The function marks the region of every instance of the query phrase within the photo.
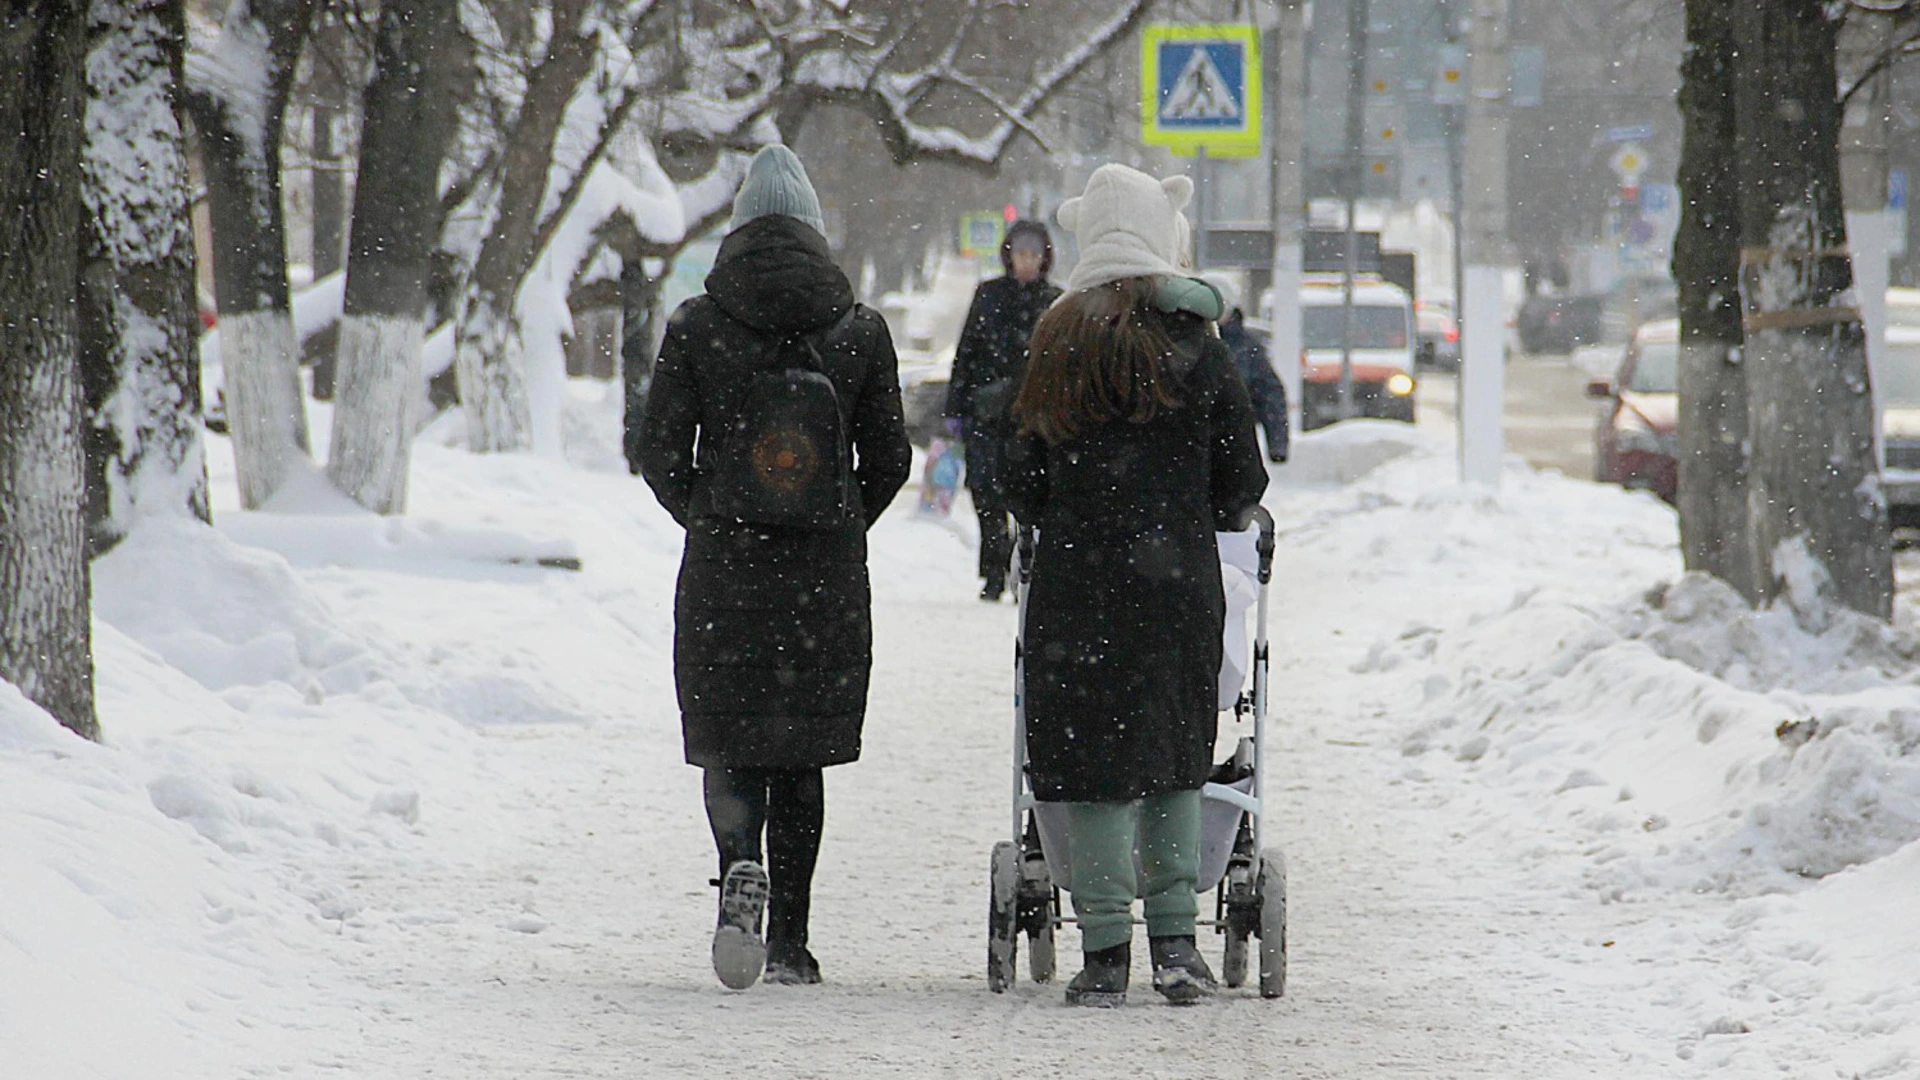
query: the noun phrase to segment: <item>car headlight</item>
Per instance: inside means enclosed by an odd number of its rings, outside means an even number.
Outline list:
[[[1388,379],[1386,386],[1390,394],[1403,397],[1412,393],[1415,387],[1415,382],[1410,376],[1404,373],[1396,373]]]

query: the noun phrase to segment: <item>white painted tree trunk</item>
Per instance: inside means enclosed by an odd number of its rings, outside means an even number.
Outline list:
[[[380,514],[403,514],[407,501],[411,441],[421,414],[423,319],[407,316],[347,315],[339,322],[338,365],[335,387],[335,410],[327,474],[333,485],[363,506]]]
[[[225,377],[226,409],[235,452],[242,508],[257,509],[268,501],[284,481],[292,461],[311,456],[291,315],[286,311],[250,311],[225,317],[221,324],[221,351]]]
[[[532,447],[531,405],[517,320],[480,298],[467,310],[458,329],[455,362],[462,407],[466,418],[470,449],[477,453],[526,451]]]

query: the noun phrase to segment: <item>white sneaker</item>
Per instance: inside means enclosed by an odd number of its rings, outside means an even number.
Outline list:
[[[760,979],[766,960],[766,946],[761,931],[762,917],[768,894],[768,876],[758,863],[743,860],[730,866],[721,884],[718,926],[713,937],[711,954],[714,971],[723,985],[736,990],[749,988]]]

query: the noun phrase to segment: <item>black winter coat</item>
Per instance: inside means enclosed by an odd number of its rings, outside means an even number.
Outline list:
[[[1015,431],[1010,409],[1025,374],[1029,341],[1038,319],[1063,291],[1045,280],[1022,282],[1010,274],[985,281],[977,287],[956,349],[944,414],[964,420],[968,488],[977,493],[985,489],[999,490],[1005,442]]]
[[[986,280],[977,287],[956,349],[944,414],[965,419],[971,425],[1008,433],[1012,430],[1011,404],[1025,373],[1028,347],[1035,324],[1063,291],[1045,280],[1022,282],[1010,275]]]
[[[1225,347],[1193,316],[1166,317],[1175,344],[1183,404],[1139,425],[1125,420],[1103,423],[1051,447],[1035,435],[1020,435],[1010,444],[1009,491],[1017,517],[1040,530],[1024,630],[1028,773],[1037,798],[1048,801],[1120,801],[1203,786],[1211,767],[1225,608],[1215,531],[1241,528],[1267,485],[1248,395]]]
[[[709,490],[709,463],[742,406],[751,377],[768,366],[778,336],[831,329],[854,302],[850,286],[818,232],[788,216],[755,218],[725,238],[704,294],[683,302],[668,323],[635,446],[640,471],[663,505],[688,531],[676,596],[674,664],[687,761],[700,766],[814,768],[858,758],[871,663],[871,620],[865,532],[890,502],[910,472],[911,450],[904,428],[895,354],[887,326],[878,314],[864,307],[821,344],[822,367],[837,389],[853,455],[857,506],[842,527],[824,529],[755,525],[715,516]]]

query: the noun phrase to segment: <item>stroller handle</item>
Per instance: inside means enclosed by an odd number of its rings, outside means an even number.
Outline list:
[[[1267,585],[1271,579],[1273,558],[1276,547],[1276,529],[1274,519],[1266,507],[1257,505],[1254,510],[1254,518],[1259,530],[1257,550],[1259,560],[1258,579],[1261,585]]]

